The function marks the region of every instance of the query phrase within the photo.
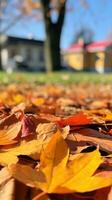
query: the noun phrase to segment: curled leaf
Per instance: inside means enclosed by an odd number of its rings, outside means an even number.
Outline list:
[[[35,124],[30,117],[29,117],[25,115],[24,115],[21,122],[22,124],[22,133],[21,137],[24,138],[22,137],[26,137],[31,134],[35,132],[35,127],[36,129]]]
[[[18,142],[14,140],[18,135],[20,133],[21,127],[21,122],[18,122],[14,124],[9,126],[7,129],[0,130],[0,145],[6,145],[15,143]]]

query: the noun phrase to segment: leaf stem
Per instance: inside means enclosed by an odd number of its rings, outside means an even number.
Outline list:
[[[42,191],[44,192],[42,192],[35,196],[32,200],[38,200],[45,195],[46,195],[46,192]]]

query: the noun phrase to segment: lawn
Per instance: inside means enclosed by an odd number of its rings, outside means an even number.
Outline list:
[[[112,73],[110,74],[103,74],[89,73],[85,73],[79,72],[81,73],[69,72],[57,72],[48,74],[44,73],[36,72],[37,73],[21,72],[15,72],[11,74],[8,74],[4,72],[0,72],[0,83],[7,84],[14,82],[18,83],[22,82],[33,83],[38,83],[42,84],[47,83],[60,83],[64,84],[79,83],[96,83],[94,84],[101,83],[103,84],[112,83]]]

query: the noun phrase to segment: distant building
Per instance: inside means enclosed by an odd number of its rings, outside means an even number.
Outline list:
[[[95,68],[96,71],[100,73],[107,72],[112,72],[112,41],[98,41],[100,42],[95,42],[88,45],[87,48],[88,53],[89,51],[90,59],[90,66]]]
[[[112,42],[110,41],[103,41],[95,42],[86,45],[82,40],[79,40],[78,43],[76,43],[72,45],[67,49],[66,49],[62,52],[64,63],[74,69],[80,71],[82,70],[87,71],[95,71],[100,73],[112,71]]]
[[[21,69],[28,70],[33,70],[31,71],[38,70],[43,70],[45,65],[44,64],[44,54],[43,45],[44,45],[42,41],[40,41],[32,39],[27,39],[15,37],[9,36],[4,36],[5,38],[4,42],[1,49],[1,59],[3,68],[8,71],[12,71],[18,69],[23,70]]]

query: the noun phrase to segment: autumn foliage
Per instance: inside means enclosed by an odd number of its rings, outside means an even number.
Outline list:
[[[19,85],[14,84],[7,86],[1,86],[0,101],[0,176],[0,200],[14,200],[12,199],[21,200],[72,200],[112,200],[112,134],[112,89],[111,85],[99,86],[89,85],[73,85],[69,86],[53,85]]]

